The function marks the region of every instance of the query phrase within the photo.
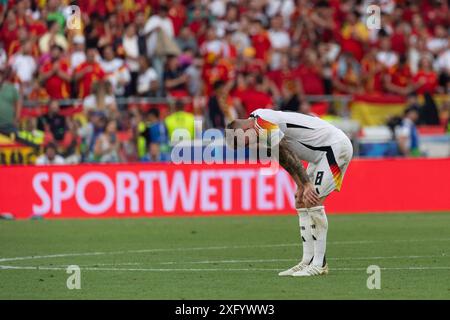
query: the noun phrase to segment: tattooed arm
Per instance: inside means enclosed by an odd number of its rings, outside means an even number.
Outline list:
[[[300,187],[310,182],[306,172],[302,164],[301,160],[295,153],[290,150],[288,145],[285,139],[281,139],[279,146],[279,162],[282,167],[290,174],[298,186]]]
[[[296,183],[298,187],[296,195],[296,207],[300,207],[302,203],[305,203],[307,207],[316,206],[320,201],[319,195],[316,192],[313,185],[310,181],[308,176],[302,164],[301,160],[295,153],[291,151],[285,139],[281,139],[279,146],[279,162],[282,167],[289,173]]]

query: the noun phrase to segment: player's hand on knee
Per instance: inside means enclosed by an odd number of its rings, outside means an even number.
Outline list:
[[[311,207],[316,206],[318,205],[320,201],[320,197],[319,196],[314,189],[314,187],[311,183],[307,183],[304,187],[303,194],[303,201],[307,207]]]
[[[303,188],[301,187],[299,187],[296,192],[295,195],[295,206],[296,208],[300,208],[305,207],[305,204],[303,200]]]

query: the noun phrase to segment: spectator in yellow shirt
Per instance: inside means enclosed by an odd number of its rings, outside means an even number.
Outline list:
[[[358,12],[354,11],[348,13],[346,21],[341,30],[342,42],[342,52],[348,52],[352,53],[355,58],[360,62],[364,54],[364,46],[369,38],[369,34],[367,26],[361,21],[360,17]]]
[[[166,117],[165,123],[168,133],[170,140],[172,140],[172,136],[176,129],[185,129],[189,134],[190,139],[195,139],[194,115],[191,113],[184,111],[184,106],[181,101],[177,101],[175,104],[173,113]]]

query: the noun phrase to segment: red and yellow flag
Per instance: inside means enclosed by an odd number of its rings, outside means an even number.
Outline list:
[[[403,97],[388,95],[355,95],[353,100],[350,105],[351,111],[351,118],[358,121],[363,126],[373,126],[385,124],[387,120],[393,116],[398,116],[402,114],[406,106],[406,99]]]

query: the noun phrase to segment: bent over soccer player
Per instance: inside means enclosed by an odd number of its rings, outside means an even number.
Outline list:
[[[292,177],[298,187],[295,196],[295,205],[299,218],[300,232],[303,243],[303,257],[298,264],[287,270],[279,273],[280,276],[309,276],[324,275],[328,273],[328,266],[325,258],[328,223],[323,203],[327,196],[334,190],[340,191],[344,174],[352,157],[353,151],[352,145],[348,137],[339,129],[319,118],[299,113],[278,111],[266,109],[256,109],[248,119],[238,119],[228,125],[228,129],[255,130],[258,134],[264,130],[269,133],[276,129],[279,136],[279,163]],[[308,162],[307,170],[303,169],[302,160]]]

